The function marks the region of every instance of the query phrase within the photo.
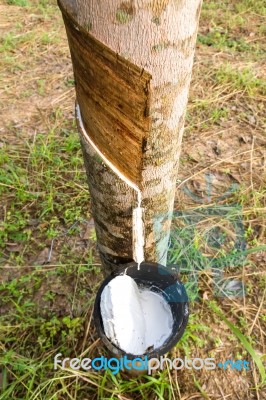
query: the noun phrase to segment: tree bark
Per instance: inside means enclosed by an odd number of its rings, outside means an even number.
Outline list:
[[[167,252],[171,219],[173,208],[185,113],[191,76],[201,4],[201,0],[60,0],[59,5],[63,14],[71,53],[76,85],[78,124],[89,185],[93,214],[95,221],[98,246],[103,264],[108,270],[115,268],[116,264],[126,263],[133,260],[132,214],[137,205],[137,192],[134,187],[141,190],[144,228],[144,260],[165,263]],[[110,168],[107,159],[133,186],[128,185]],[[101,152],[103,159],[97,150]]]

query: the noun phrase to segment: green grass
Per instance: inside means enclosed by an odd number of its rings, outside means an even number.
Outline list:
[[[251,51],[256,48],[254,44],[252,45],[248,44],[243,38],[231,39],[229,32],[220,32],[219,27],[215,27],[210,33],[209,31],[206,35],[198,34],[198,42],[204,45],[211,46],[219,50],[229,50],[241,52],[247,51]]]
[[[258,1],[254,2],[247,0],[236,1],[232,2],[227,0],[221,1],[206,0],[203,4],[198,42],[204,46],[212,47],[223,52],[231,54],[236,54],[240,57],[260,59],[264,54],[265,50],[264,43],[265,30],[264,17],[266,12],[265,1]],[[250,36],[254,35],[254,41]]]
[[[26,7],[30,5],[30,2],[27,0],[7,0],[7,4],[12,5],[14,5],[22,7]]]
[[[17,34],[11,32],[6,34],[2,39],[1,37],[0,48],[0,53],[5,53],[17,48],[20,45],[24,43],[29,41],[32,37],[33,39],[33,34],[30,32],[24,34],[20,34],[16,35]]]
[[[266,95],[266,83],[264,79],[256,76],[254,72],[251,68],[246,67],[241,70],[237,70],[233,68],[231,64],[225,64],[216,71],[215,78],[218,84],[224,84],[222,85],[230,84],[231,89],[239,90],[245,93],[249,96],[254,96],[257,94]]]
[[[260,15],[265,15],[266,13],[266,9],[265,2],[262,0],[258,0],[255,2],[254,2],[251,0],[243,0],[236,2],[235,7],[235,9],[240,13],[249,12],[256,13]]]
[[[261,356],[255,351],[250,342],[240,330],[226,318],[220,308],[213,302],[209,302],[209,306],[226,324],[231,330],[232,332],[238,339],[251,356],[253,360],[256,364],[258,368],[261,378],[261,385],[264,385],[266,382],[266,374],[265,369],[263,365]]]
[[[86,218],[89,210],[86,206],[88,199],[88,192],[85,185],[86,180],[81,155],[81,151],[77,133],[71,128],[62,128],[58,129],[53,127],[46,134],[38,133],[32,139],[26,140],[24,146],[3,146],[0,151],[0,194],[7,197],[7,209],[1,225],[0,236],[0,249],[5,247],[6,243],[16,241],[23,245],[30,246],[32,237],[32,229],[28,222],[32,220],[38,220],[38,230],[33,234],[39,238],[50,238],[59,234],[63,226],[69,226],[77,220]],[[52,119],[52,124],[56,126],[57,116]],[[81,191],[80,187],[85,187]]]

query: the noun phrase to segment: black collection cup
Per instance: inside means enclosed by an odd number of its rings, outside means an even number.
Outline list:
[[[97,293],[94,305],[94,322],[99,336],[104,344],[114,357],[118,358],[126,356],[128,360],[132,360],[138,357],[142,359],[148,356],[148,359],[155,358],[162,356],[173,348],[181,338],[187,325],[189,315],[188,298],[184,285],[180,281],[177,276],[174,268],[163,266],[159,264],[146,262],[141,263],[139,269],[137,263],[134,262],[121,266],[103,281]],[[125,273],[134,280],[140,289],[148,289],[162,295],[169,305],[173,316],[173,326],[171,334],[161,346],[150,350],[141,355],[128,353],[121,349],[109,340],[105,334],[101,314],[100,305],[101,295],[106,285],[117,276],[123,275]]]

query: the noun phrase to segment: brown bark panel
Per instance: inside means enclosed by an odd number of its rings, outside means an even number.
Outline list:
[[[85,128],[96,145],[101,151],[125,176],[138,185],[141,179],[142,155],[143,144],[150,128],[149,109],[150,105],[150,93],[149,89],[151,76],[145,71],[119,56],[113,51],[94,38],[71,17],[59,1],[59,5],[63,15],[70,47],[76,85],[77,98]]]

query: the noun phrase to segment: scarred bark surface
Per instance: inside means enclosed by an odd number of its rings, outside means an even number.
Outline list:
[[[173,206],[184,120],[192,68],[201,3],[201,0],[135,0],[130,1],[106,0],[61,0],[61,5],[88,34],[108,48],[113,55],[119,55],[120,71],[131,63],[150,78],[149,84],[143,92],[139,91],[139,101],[135,104],[145,104],[145,96],[149,98],[148,107],[141,108],[143,113],[139,119],[140,123],[135,131],[130,133],[132,117],[136,112],[134,101],[132,101],[132,115],[128,108],[128,96],[122,91],[119,107],[114,101],[107,111],[113,106],[112,114],[117,116],[117,125],[112,122],[108,129],[108,123],[97,119],[97,130],[95,124],[87,124],[88,120],[95,118],[95,108],[81,98],[82,86],[81,68],[74,42],[69,36],[70,26],[66,22],[76,81],[77,96],[88,135],[100,143],[104,136],[112,135],[114,147],[121,146],[120,139],[124,137],[124,150],[121,157],[113,152],[111,142],[108,160],[113,157],[118,168],[133,180],[141,188],[143,200],[145,232],[145,260],[163,262],[166,254],[170,224],[170,218]],[[130,188],[97,158],[89,143],[82,137],[83,148],[89,183],[100,253],[113,264],[127,261],[132,258],[132,208],[136,207],[136,192]],[[102,90],[95,79],[95,85],[88,94],[99,106],[100,112],[104,112],[106,105],[101,104]],[[121,122],[129,129],[128,137],[126,129],[115,135],[116,126],[121,126]],[[129,160],[132,154],[140,159],[132,163],[132,173]],[[105,85],[113,85],[111,73],[106,79]],[[108,157],[108,149],[103,145],[99,144],[103,153]],[[136,79],[133,72],[128,68],[128,79]],[[134,145],[127,138],[131,136],[137,138]],[[154,226],[156,221],[157,227],[155,235]],[[93,87],[93,78],[89,83]],[[98,67],[103,70],[103,65]]]

